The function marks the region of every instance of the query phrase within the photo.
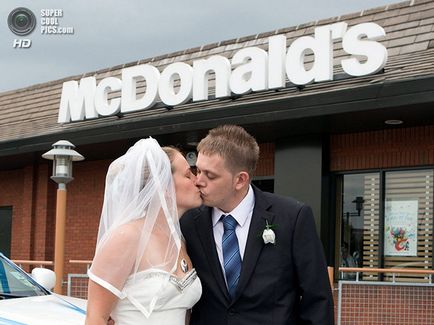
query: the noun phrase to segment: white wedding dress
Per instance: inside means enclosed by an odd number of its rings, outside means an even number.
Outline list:
[[[202,291],[201,283],[194,268],[191,270],[181,279],[160,270],[151,269],[136,273],[134,278],[130,276],[121,292],[108,283],[89,272],[88,273],[91,279],[112,292],[120,298],[111,315],[116,325],[185,325],[186,313],[200,298]],[[158,298],[154,298],[156,293],[158,294]],[[166,281],[169,275],[169,282]]]

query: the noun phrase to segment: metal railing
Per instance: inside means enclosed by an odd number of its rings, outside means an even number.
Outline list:
[[[434,270],[427,269],[371,268],[348,268],[340,267],[339,272],[343,273],[347,272],[356,274],[355,280],[340,280],[338,288],[338,306],[337,325],[361,324],[407,324],[430,325],[434,324],[434,285],[432,282],[432,277]],[[397,276],[406,274],[421,275],[426,275],[426,282],[406,282],[396,281]],[[360,273],[369,274],[376,273],[392,276],[392,281],[370,280],[360,280]]]
[[[77,264],[86,265],[86,269],[90,269],[89,268],[92,262],[92,260],[69,260],[69,263],[73,264]]]
[[[22,268],[23,265],[35,265],[40,267],[47,266],[53,266],[55,262],[51,261],[33,260],[11,260],[20,267]]]
[[[88,279],[87,271],[89,268],[92,262],[91,260],[69,260],[69,263],[73,264],[86,265],[86,273],[69,273],[67,283],[67,295],[85,299],[87,299],[87,295]]]
[[[75,264],[86,265],[86,271],[83,273],[71,273],[67,274],[67,280],[62,283],[67,285],[67,295],[87,299],[87,280],[88,282],[87,270],[90,266],[92,261],[90,260],[69,260],[69,264]],[[43,267],[54,267],[54,261],[32,260],[24,260],[14,259],[16,260],[11,260],[21,268],[24,266]],[[30,269],[25,271],[31,271]]]
[[[355,273],[355,280],[339,280],[338,285],[334,290],[338,294],[337,325],[356,324],[414,324],[413,320],[417,319],[417,325],[434,324],[434,289],[433,278],[434,270],[424,269],[380,268],[349,268],[341,267],[337,270],[342,274],[347,273]],[[84,265],[85,269],[83,273],[69,273],[67,279],[67,295],[87,299],[87,292],[88,280],[87,271],[91,264],[92,260],[69,260],[69,264]],[[397,277],[404,274],[425,275],[427,282],[397,282]],[[378,273],[391,277],[391,281],[371,281],[361,280],[360,274],[367,274]],[[13,260],[17,265],[53,266],[53,261],[23,260]],[[333,267],[328,267],[330,283],[333,289]],[[409,321],[403,323],[403,319]]]
[[[409,274],[428,275],[428,279],[429,283],[433,283],[432,280],[432,275],[434,274],[434,270],[426,269],[415,269],[393,268],[358,268],[340,267],[339,270],[342,274],[347,272],[350,273],[356,273],[356,277],[355,281],[359,281],[359,273],[373,273],[392,274],[392,282],[395,283],[397,274]]]

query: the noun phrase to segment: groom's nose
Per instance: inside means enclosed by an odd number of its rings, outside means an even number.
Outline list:
[[[203,178],[201,173],[197,173],[196,178],[195,176],[194,184],[198,187],[202,187],[206,186],[204,184]]]

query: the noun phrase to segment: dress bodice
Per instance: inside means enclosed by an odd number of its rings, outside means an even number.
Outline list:
[[[193,268],[181,279],[160,270],[148,270],[136,273],[128,278],[122,291],[122,297],[118,301],[111,315],[114,320],[116,325],[128,325],[132,324],[151,325],[162,325],[166,324],[175,325],[185,325],[186,312],[198,301],[202,293],[202,289],[200,281],[195,270]]]

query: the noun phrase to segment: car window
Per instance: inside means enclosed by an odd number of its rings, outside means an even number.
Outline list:
[[[35,284],[31,278],[24,272],[18,268],[10,264],[4,259],[0,257],[0,299],[15,298],[33,296],[46,295],[46,292]]]

